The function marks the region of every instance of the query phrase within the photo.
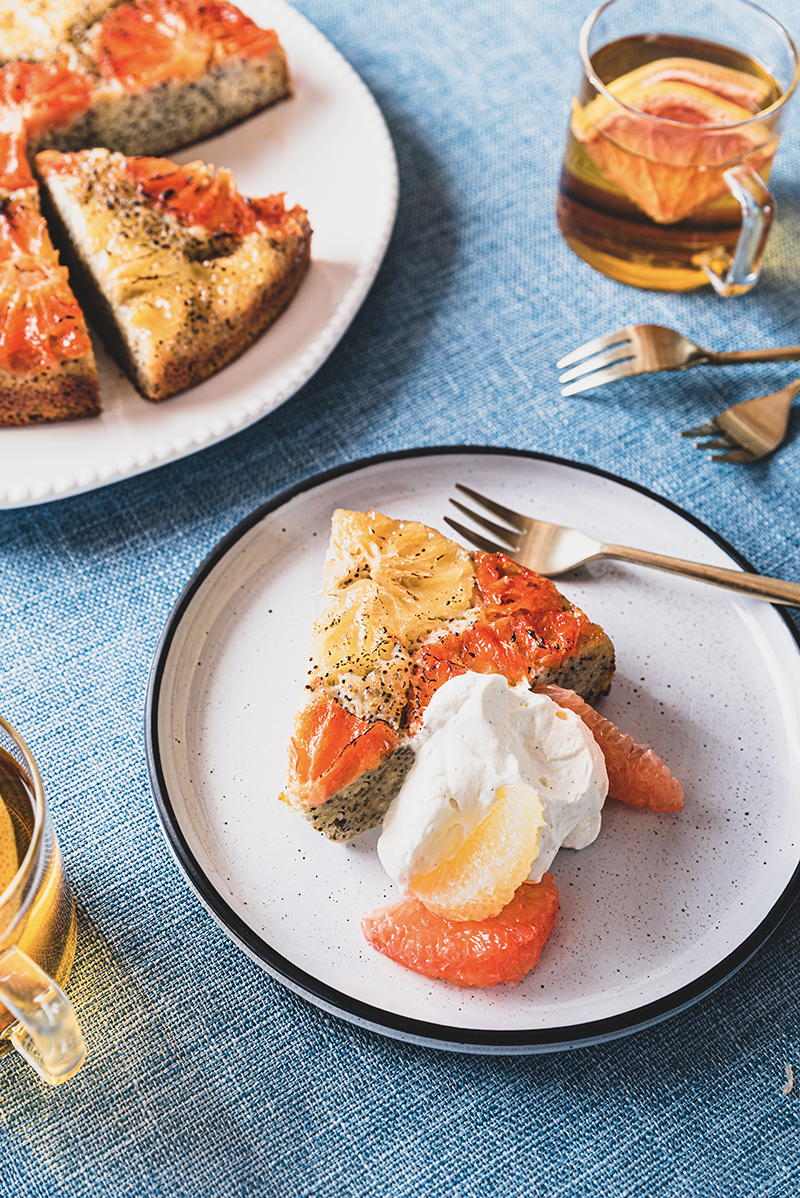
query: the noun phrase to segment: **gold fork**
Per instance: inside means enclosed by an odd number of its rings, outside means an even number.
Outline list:
[[[744,572],[701,564],[596,540],[579,531],[528,517],[501,505],[460,484],[456,484],[457,489],[512,527],[503,527],[474,512],[454,499],[449,500],[455,507],[497,538],[494,542],[446,517],[445,521],[470,543],[489,553],[510,551],[520,564],[546,576],[557,577],[587,562],[604,558],[610,558],[652,567],[732,590],[741,594],[779,604],[800,607],[800,584]]]
[[[744,363],[800,360],[800,345],[748,351],[717,352],[704,349],[672,329],[657,325],[628,325],[613,333],[593,339],[556,362],[557,368],[572,367],[559,377],[560,382],[569,384],[560,391],[563,396],[573,395],[619,379],[644,373],[686,369],[696,365],[728,365]]]
[[[723,449],[728,452],[708,455],[712,461],[737,462],[753,462],[771,453],[782,443],[787,430],[791,405],[800,388],[800,378],[776,392],[740,402],[699,426],[680,433],[684,437],[711,437],[715,439],[696,444],[696,449]]]

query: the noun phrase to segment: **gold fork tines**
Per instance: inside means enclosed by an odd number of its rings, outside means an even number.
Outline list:
[[[511,551],[517,562],[541,574],[556,577],[585,563],[604,558],[612,558],[677,574],[756,598],[800,608],[800,584],[731,569],[720,568],[599,541],[578,530],[535,519],[508,508],[462,484],[455,484],[458,490],[511,527],[502,526],[453,499],[449,502],[480,527],[494,535],[494,542],[446,516],[445,522],[468,542],[488,553]]]
[[[560,359],[556,365],[558,369],[569,368],[558,380],[567,384],[560,393],[564,396],[573,395],[623,378],[645,373],[681,370],[697,365],[733,365],[748,362],[790,361],[800,359],[800,345],[756,350],[721,352],[704,349],[676,331],[659,324],[627,325],[616,332],[595,338]]]
[[[788,426],[791,404],[800,390],[800,378],[776,392],[750,399],[733,406],[698,427],[683,431],[680,435],[686,437],[709,437],[713,439],[699,443],[694,447],[703,450],[725,450],[724,454],[709,454],[711,460],[721,462],[753,462],[773,452],[784,440]]]

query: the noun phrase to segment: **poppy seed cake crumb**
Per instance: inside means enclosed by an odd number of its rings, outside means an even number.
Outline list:
[[[309,808],[293,802],[287,794],[280,796],[286,801],[320,832],[333,841],[344,842],[380,824],[389,806],[399,791],[413,763],[415,754],[409,744],[399,746],[389,758],[374,770],[367,771],[333,797],[316,807]]]

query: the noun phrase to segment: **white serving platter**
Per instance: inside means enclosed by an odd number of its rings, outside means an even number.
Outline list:
[[[30,505],[84,492],[173,461],[225,438],[256,421],[290,398],[318,369],[342,337],[367,294],[383,258],[393,226],[397,202],[397,167],[392,143],[382,116],[366,86],[329,41],[304,17],[282,0],[244,0],[241,8],[261,26],[276,29],[288,56],[294,95],[219,136],[171,155],[179,163],[199,159],[232,169],[243,194],[257,196],[286,191],[286,205],[301,203],[313,227],[312,266],[288,310],[242,357],[203,384],[157,405],[140,398],[95,337],[103,413],[93,419],[30,427],[0,428],[0,509]]]

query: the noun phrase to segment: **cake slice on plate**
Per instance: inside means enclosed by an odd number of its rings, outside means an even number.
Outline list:
[[[37,155],[36,168],[44,189],[52,231],[62,249],[81,301],[114,358],[143,396],[156,402],[200,383],[235,359],[271,325],[293,298],[310,262],[311,231],[305,211],[297,205],[287,212],[281,195],[249,200],[240,194],[231,171],[197,162],[182,167],[166,159],[127,157],[101,148],[69,154],[47,151]]]
[[[503,674],[511,684],[561,685],[594,702],[609,690],[614,672],[614,649],[606,633],[560,593],[551,581],[523,568],[503,554],[470,553],[435,530],[415,521],[394,520],[376,512],[337,511],[333,513],[331,541],[324,567],[321,611],[313,631],[309,657],[308,699],[298,714],[289,749],[289,769],[283,798],[330,839],[344,841],[379,824],[414,761],[414,738],[430,698],[448,679],[467,672]]]
[[[31,134],[31,150],[51,148],[67,151],[99,146],[129,154],[160,155],[216,134],[290,94],[285,54],[275,31],[262,29],[233,5],[221,0],[131,0],[113,7],[74,46],[68,47],[70,68],[91,82],[91,94],[83,111],[67,114]]]
[[[39,208],[36,187],[30,186],[11,191],[0,188],[0,426],[15,426],[74,419],[98,414],[100,410],[98,381],[93,352],[83,316],[70,287],[67,272],[51,242]]]

